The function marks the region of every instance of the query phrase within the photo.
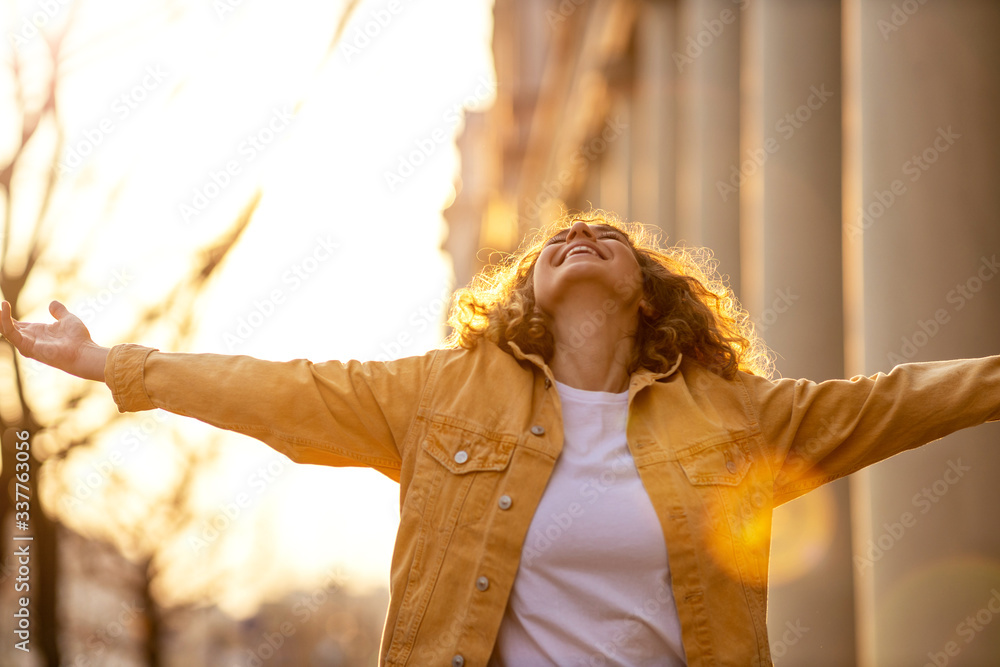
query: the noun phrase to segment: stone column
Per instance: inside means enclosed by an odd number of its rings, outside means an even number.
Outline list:
[[[869,374],[890,369],[895,363],[988,355],[1000,352],[1000,278],[994,258],[1000,254],[1000,51],[1000,4],[986,1],[848,0],[845,4],[845,187],[844,224],[849,371]],[[994,424],[967,430],[875,466],[851,480],[855,503],[855,566],[860,665],[995,664],[1000,652],[1000,540],[996,513],[1000,503],[1000,432]]]
[[[743,12],[741,153],[738,168],[728,171],[718,185],[718,195],[739,200],[741,208],[743,299],[769,346],[777,353],[776,370],[784,377],[805,377],[818,381],[844,375],[841,270],[841,86],[840,3],[835,0],[809,1],[779,0],[748,4]],[[841,666],[854,664],[854,617],[852,588],[850,510],[846,479],[814,491],[774,511],[770,594],[768,624],[775,663]]]
[[[713,250],[736,293],[740,294],[739,205],[737,197],[721,198],[715,182],[726,177],[739,158],[740,106],[740,31],[741,9],[730,0],[679,0],[675,60],[678,69],[677,108],[677,218],[676,239],[691,245],[707,246]]]
[[[675,241],[676,199],[675,129],[676,117],[674,102],[678,69],[673,56],[679,50],[675,41],[676,9],[672,3],[644,2],[640,7],[635,28],[633,91],[632,96],[632,147],[633,163],[631,187],[632,194],[630,216],[635,220],[659,226],[668,237],[668,242]]]

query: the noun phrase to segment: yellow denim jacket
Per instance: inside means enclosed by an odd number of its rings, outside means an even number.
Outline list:
[[[482,342],[475,350],[447,349],[389,362],[268,362],[244,356],[160,353],[137,345],[114,346],[106,364],[106,381],[121,412],[161,408],[260,439],[298,463],[373,467],[400,483],[400,523],[392,561],[390,599],[380,657],[386,665],[482,667],[488,662],[518,566],[526,533],[563,443],[561,407],[552,372],[540,357]],[[683,358],[668,373],[635,372],[629,383],[628,446],[662,525],[688,665],[771,665],[765,617],[772,507],[885,458],[972,425],[1000,419],[1000,355],[981,359],[903,364],[886,374],[817,383],[791,379],[771,380],[745,373],[728,381]]]

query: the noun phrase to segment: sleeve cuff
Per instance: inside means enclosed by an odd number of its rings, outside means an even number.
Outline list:
[[[144,370],[146,358],[157,349],[133,344],[121,344],[113,347],[108,355],[105,367],[105,380],[120,413],[148,410],[156,408],[146,392],[144,382]]]

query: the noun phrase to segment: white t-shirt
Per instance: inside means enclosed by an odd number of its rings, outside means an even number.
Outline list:
[[[556,382],[562,405],[565,440],[563,449],[531,523],[490,667],[685,666],[679,619],[671,589],[665,541],[659,520],[639,477],[625,439],[629,395],[581,390]]]

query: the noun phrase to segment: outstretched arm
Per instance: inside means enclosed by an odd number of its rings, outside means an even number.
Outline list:
[[[24,355],[83,378],[104,381],[122,412],[160,408],[222,428],[255,437],[298,462],[340,466],[370,466],[399,481],[403,446],[405,446],[435,357],[434,353],[387,362],[329,361],[315,364],[305,359],[282,362],[265,361],[242,355],[163,353],[143,346],[127,344],[105,349],[93,342],[84,323],[57,301],[49,305],[56,322],[45,324],[15,322],[5,301],[0,312],[0,331]]]
[[[900,364],[887,373],[821,382],[783,378],[773,381],[750,375],[741,375],[757,413],[763,434],[773,456],[776,505],[788,501],[816,487],[902,452],[925,444],[959,430],[986,422],[1000,420],[1000,355],[990,357]]]
[[[55,322],[47,324],[18,322],[12,318],[10,303],[3,301],[0,305],[0,330],[21,354],[84,379],[105,381],[104,367],[110,349],[97,345],[92,339],[90,333],[80,318],[73,314],[60,302],[52,301],[49,306],[50,313],[56,318]]]

